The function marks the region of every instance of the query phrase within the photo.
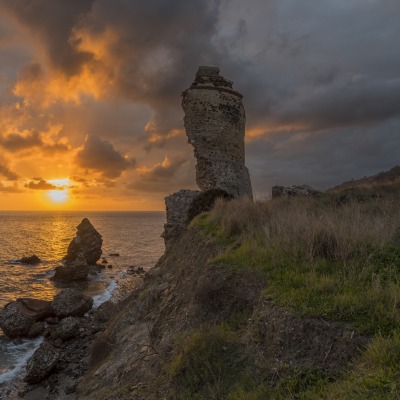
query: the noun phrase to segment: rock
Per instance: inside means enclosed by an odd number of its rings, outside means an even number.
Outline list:
[[[75,238],[71,242],[68,247],[67,254],[64,259],[69,263],[75,260],[80,252],[82,252],[86,260],[87,264],[92,265],[96,263],[100,258],[102,254],[102,238],[101,236],[87,218],[84,218],[81,223],[77,227],[77,233]]]
[[[118,313],[118,306],[110,301],[106,301],[99,306],[94,316],[94,320],[99,323],[104,323],[108,321],[111,317]]]
[[[196,74],[195,79],[191,86],[183,92],[182,106],[184,113],[184,124],[189,143],[193,146],[196,160],[196,182],[202,192],[191,190],[182,190],[165,197],[167,219],[162,236],[168,249],[181,234],[189,222],[188,213],[197,197],[202,193],[210,191],[219,190],[233,198],[247,197],[253,198],[251,182],[249,172],[245,164],[245,112],[242,100],[242,95],[232,88],[232,82],[221,76],[217,67],[200,66]]]
[[[30,338],[34,338],[40,335],[44,332],[44,326],[43,322],[39,321],[37,322],[36,322],[31,325],[27,335]]]
[[[55,296],[52,304],[52,308],[57,317],[62,318],[71,316],[78,317],[82,316],[88,311],[92,308],[93,303],[93,299],[86,295],[75,289],[70,289],[64,290]]]
[[[34,265],[41,263],[41,259],[35,255],[31,255],[33,256],[26,257],[20,258],[22,259],[16,260],[16,261],[23,264]]]
[[[60,357],[60,352],[50,344],[48,342],[44,342],[35,352],[32,357],[28,360],[26,369],[27,373],[24,379],[24,381],[30,384],[38,383],[46,377],[53,370],[57,363]]]
[[[110,253],[109,256],[112,257],[118,257],[121,255],[118,253]]]
[[[27,336],[31,326],[35,321],[28,315],[24,314],[24,308],[22,304],[17,302],[8,303],[0,313],[0,326],[6,336],[10,338],[15,338]]]
[[[30,298],[18,298],[16,301],[22,304],[26,309],[26,313],[30,315],[35,321],[40,321],[50,317],[54,316],[51,306],[51,301],[42,300],[38,299]]]
[[[197,159],[196,170],[196,182],[202,191],[213,189],[222,189],[236,198],[244,196],[252,197],[252,188],[249,173],[245,165],[245,112],[242,101],[242,95],[232,88],[232,82],[219,75],[219,68],[199,66],[193,85],[182,93],[182,107],[185,114],[184,119],[184,125],[189,142],[194,148],[194,155]]]
[[[293,185],[295,186],[288,187],[280,186],[276,186],[272,187],[272,198],[287,197],[318,197],[322,195],[322,192],[315,189],[307,185]]]
[[[39,325],[33,326],[37,321],[41,321],[50,316],[54,315],[52,310],[50,301],[39,300],[30,298],[22,298],[7,304],[0,313],[0,326],[5,334],[7,336],[11,338],[26,337],[34,337],[41,333],[37,333],[39,329]]]
[[[61,265],[56,267],[54,276],[51,278],[52,280],[68,282],[74,281],[85,280],[89,273],[90,268],[83,253],[84,252],[79,252],[76,257],[74,261],[71,262],[66,265]]]
[[[80,320],[74,317],[67,317],[60,322],[60,324],[54,327],[51,327],[51,337],[55,339],[60,339],[63,341],[67,340],[71,338],[79,336]]]

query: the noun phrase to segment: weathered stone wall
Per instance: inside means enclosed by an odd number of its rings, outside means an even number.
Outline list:
[[[196,169],[196,181],[199,187],[203,192],[213,189],[221,189],[236,198],[245,196],[252,197],[252,190],[249,172],[245,165],[245,149],[244,145],[245,127],[245,112],[242,102],[242,95],[232,88],[232,82],[219,75],[219,68],[213,67],[199,67],[194,81],[190,88],[183,92],[182,106],[185,114],[184,123],[189,142],[194,148],[194,154],[197,160]],[[187,223],[188,211],[193,200],[199,195],[198,191],[183,190],[166,197],[167,220],[163,235],[167,246],[169,239],[178,236]]]
[[[252,192],[249,174],[245,164],[244,136],[245,132],[245,112],[242,102],[242,95],[232,89],[232,82],[219,75],[219,69],[214,67],[199,67],[195,80],[189,89],[183,92],[182,106],[185,113],[184,123],[189,142],[194,146],[194,154],[197,160],[196,171],[196,182],[203,191],[215,188],[219,188],[224,190],[236,197],[248,196],[252,197]]]
[[[187,189],[183,189],[178,192],[174,193],[170,195],[165,198],[167,223],[164,226],[164,231],[162,236],[167,244],[168,240],[172,238],[177,236],[180,232],[187,224],[188,213],[190,206],[192,202],[201,192]]]

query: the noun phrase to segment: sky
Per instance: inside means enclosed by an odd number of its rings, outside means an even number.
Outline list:
[[[260,199],[269,197],[273,185],[307,184],[323,190],[347,180],[377,173],[399,164],[400,144],[400,2],[395,0],[150,0],[0,0],[0,210],[164,210],[164,196],[184,188],[195,189],[195,160],[184,131],[181,92],[190,86],[199,65],[219,66],[223,76],[234,82],[234,89],[242,93],[246,114],[246,163],[250,171],[255,195]]]

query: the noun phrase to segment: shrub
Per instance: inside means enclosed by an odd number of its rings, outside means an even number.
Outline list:
[[[232,195],[221,189],[211,189],[204,192],[201,192],[193,201],[188,211],[187,222],[189,222],[195,217],[200,214],[204,212],[210,211],[213,207],[215,203],[216,199],[220,199],[229,200],[233,199]]]

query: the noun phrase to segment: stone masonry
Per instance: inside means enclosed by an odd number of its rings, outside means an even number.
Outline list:
[[[232,89],[232,82],[219,75],[219,68],[213,67],[199,67],[194,81],[191,87],[183,92],[182,106],[185,113],[184,123],[189,142],[194,146],[194,154],[197,160],[196,171],[196,181],[200,189],[204,191],[215,188],[222,189],[235,197],[247,196],[252,197],[252,191],[249,173],[245,165],[244,137],[245,133],[245,112],[242,102],[242,95]]]
[[[242,95],[232,88],[232,82],[219,75],[219,68],[200,66],[196,74],[195,79],[191,86],[183,92],[182,107],[185,113],[184,124],[189,143],[194,147],[194,154],[197,160],[196,169],[196,181],[200,189],[204,192],[211,189],[221,189],[236,198],[247,196],[252,198],[252,190],[249,172],[245,165],[245,150],[244,146],[245,126],[245,112],[242,101]],[[175,237],[187,225],[187,214],[192,202],[201,192],[188,190],[183,190],[166,197],[167,221],[163,235],[166,245],[169,238]]]

